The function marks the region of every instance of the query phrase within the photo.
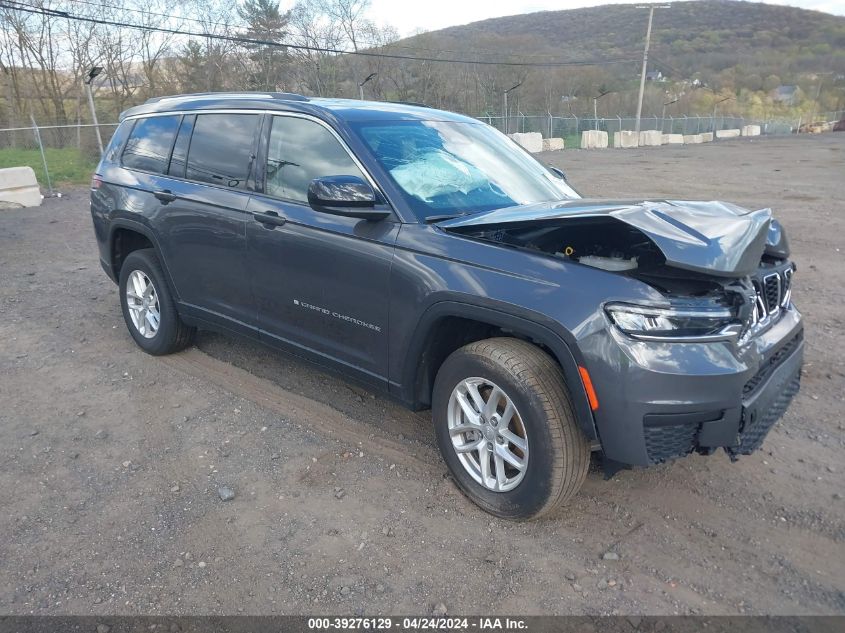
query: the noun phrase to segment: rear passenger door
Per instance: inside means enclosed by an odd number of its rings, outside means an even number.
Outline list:
[[[169,269],[185,312],[233,330],[247,333],[254,332],[255,306],[247,274],[245,233],[250,177],[262,115],[254,113],[229,113],[212,112],[184,115],[173,149],[168,173],[169,181],[163,192],[159,229]]]
[[[247,238],[249,274],[256,299],[261,336],[271,343],[291,345],[308,352],[313,360],[330,362],[368,382],[386,387],[389,281],[394,244],[400,227],[395,217],[374,222],[315,211],[307,202],[307,190],[312,178],[339,175],[366,177],[338,136],[325,124],[309,117],[287,114],[267,116],[260,154],[258,192],[250,199]]]

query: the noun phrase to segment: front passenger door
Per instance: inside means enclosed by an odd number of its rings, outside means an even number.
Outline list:
[[[380,221],[369,221],[315,211],[307,202],[307,187],[313,178],[340,175],[365,176],[342,141],[325,123],[309,117],[292,115],[268,115],[263,147],[259,157],[265,167],[264,192],[251,197],[248,208],[253,217],[247,221],[247,247],[249,272],[257,307],[261,336],[273,343],[299,348],[313,359],[339,365],[364,380],[385,388],[387,377],[389,282],[393,250],[399,227],[395,216]]]

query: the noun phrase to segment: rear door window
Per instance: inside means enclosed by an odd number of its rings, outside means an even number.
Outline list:
[[[197,116],[190,142],[187,158],[186,179],[237,189],[245,189],[252,161],[254,142],[261,115],[253,114],[202,114]]]
[[[126,167],[158,174],[166,174],[171,150],[181,116],[176,114],[168,116],[157,116],[140,119],[136,122],[128,140],[122,156],[122,163]]]

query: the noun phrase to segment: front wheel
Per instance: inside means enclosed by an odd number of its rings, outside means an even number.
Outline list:
[[[469,344],[452,353],[441,366],[435,381],[432,403],[433,416],[439,448],[459,487],[476,504],[496,516],[512,519],[533,519],[554,512],[581,488],[589,467],[590,444],[577,426],[561,369],[549,355],[535,345],[515,338],[493,338]]]
[[[196,330],[184,324],[178,314],[161,266],[153,249],[142,249],[134,251],[127,256],[120,269],[119,289],[123,314],[128,329],[135,342],[145,351],[153,355],[162,355],[178,351],[191,344]]]

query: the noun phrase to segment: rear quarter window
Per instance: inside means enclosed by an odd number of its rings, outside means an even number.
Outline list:
[[[122,156],[122,164],[126,167],[158,174],[166,174],[172,146],[181,117],[180,115],[150,117],[137,120],[131,132]]]
[[[118,161],[120,156],[120,152],[133,126],[133,121],[129,120],[124,120],[115,131],[103,155],[104,162],[109,163],[114,163]]]

